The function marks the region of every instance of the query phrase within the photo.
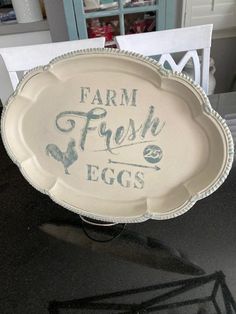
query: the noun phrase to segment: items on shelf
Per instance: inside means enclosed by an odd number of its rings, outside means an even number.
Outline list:
[[[132,7],[141,6],[155,5],[156,4],[156,0],[124,0],[124,6]]]
[[[96,18],[97,19],[92,19],[88,22],[87,26],[88,30],[88,37],[90,38],[101,37],[105,37],[106,39],[107,44],[112,43],[115,35],[116,36],[119,32],[118,31],[118,26],[119,22],[118,19],[112,18],[114,19],[109,18],[105,18],[101,21],[100,19]]]
[[[84,7],[85,11],[93,10],[97,10],[100,9],[100,0],[84,0]]]
[[[22,11],[24,15],[23,20],[28,19],[26,18],[41,20],[41,12],[43,16],[43,18],[46,18],[46,12],[44,2],[44,0],[23,0],[23,1],[16,0],[10,1],[12,0],[0,0],[0,22],[16,22],[17,17],[12,3],[14,3],[17,12],[18,20],[22,20],[21,16]],[[32,10],[35,10],[35,5],[36,3],[36,10],[32,14]],[[40,6],[40,10],[39,11],[38,1],[39,1]],[[20,8],[21,12],[19,12],[19,10],[18,6],[22,7]],[[25,7],[25,11],[23,10]]]
[[[39,21],[43,19],[43,18],[40,5],[39,0],[12,0],[13,7],[15,12],[18,23],[26,23]]]
[[[105,17],[103,18],[96,18],[88,20],[87,24],[88,36],[89,38],[102,37],[106,37],[106,45],[110,45],[114,44],[114,36],[118,35],[120,34],[119,29],[119,22],[118,17]],[[132,14],[131,16],[127,15],[127,19],[125,21],[125,29],[127,34],[146,32],[155,30],[155,14],[149,13],[151,14]]]
[[[115,0],[84,0],[84,7],[85,11],[92,11],[108,9],[118,8],[118,2]]]
[[[15,21],[16,19],[15,13],[13,9],[12,4],[10,0],[0,0],[0,22],[8,22]]]
[[[16,16],[14,11],[11,9],[0,9],[0,22],[5,22],[14,21],[16,20]]]
[[[120,6],[119,5],[117,0],[84,0],[84,7],[85,11],[94,11],[101,10],[116,9]],[[123,0],[123,6],[126,7],[136,7],[143,6],[154,5],[156,4],[156,0]]]
[[[149,12],[151,13],[147,13],[143,14],[142,13],[136,14],[130,14],[126,16],[125,23],[125,28],[126,34],[130,34],[147,32],[154,31],[156,27],[155,18],[155,13]]]
[[[9,6],[7,7],[12,6],[11,0],[0,0],[0,6],[2,7],[5,6],[3,7]]]
[[[42,14],[44,19],[46,19],[47,18],[45,5],[44,0],[40,0],[40,5]]]
[[[101,37],[105,37],[107,46],[114,43],[114,36],[118,35],[120,34],[119,27],[119,22],[118,17],[105,17],[101,18],[97,18],[89,19],[87,22],[88,37],[90,38]],[[145,32],[154,31],[155,29],[155,14],[151,12],[143,14],[144,13],[129,14],[125,15],[125,33],[128,34]]]

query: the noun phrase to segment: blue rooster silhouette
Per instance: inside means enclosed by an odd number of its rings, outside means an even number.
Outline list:
[[[48,144],[46,147],[46,153],[47,155],[52,157],[56,160],[62,163],[64,167],[65,174],[69,175],[68,168],[78,159],[78,155],[75,149],[75,147],[76,143],[74,139],[71,139],[67,146],[67,148],[66,152],[62,152],[59,147],[55,144]]]

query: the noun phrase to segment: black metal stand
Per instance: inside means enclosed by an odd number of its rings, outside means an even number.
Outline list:
[[[90,226],[102,228],[112,228],[113,226],[117,226],[117,224],[115,223],[108,223],[86,218],[80,215],[81,220],[82,224],[82,228],[84,233],[89,239],[94,241],[97,242],[104,243],[112,241],[116,239],[121,235],[124,230],[126,226],[126,224],[125,223],[121,224],[121,228],[115,231],[111,237],[105,239],[101,239],[97,238],[92,235],[87,227]]]
[[[107,313],[131,314],[158,313],[162,310],[171,309],[197,304],[203,304],[209,302],[213,305],[217,314],[236,314],[236,303],[225,281],[225,276],[222,271],[205,276],[177,281],[129,290],[115,292],[115,293],[104,294],[81,299],[77,299],[65,301],[53,301],[49,303],[49,314],[59,314],[59,310],[79,309],[83,311],[79,313],[86,313],[85,310],[93,310],[93,313],[101,313],[101,311],[107,311]],[[209,283],[214,282],[213,290],[210,295],[205,297],[182,300],[182,301],[166,303],[166,301],[183,294],[189,291]],[[165,292],[158,295],[138,304],[134,303],[130,300],[131,303],[116,302],[114,301],[108,302],[110,300],[129,296],[130,299],[134,296],[143,293],[152,292],[170,288],[169,292]],[[216,299],[216,297],[221,289],[225,309],[222,311]]]

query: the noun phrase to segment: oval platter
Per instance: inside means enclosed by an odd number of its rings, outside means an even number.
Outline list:
[[[212,109],[208,99],[202,89],[186,76],[166,70],[153,60],[139,55],[113,49],[93,49],[70,53],[54,59],[49,65],[34,69],[27,73],[4,109],[2,117],[2,135],[4,144],[9,155],[32,186],[51,197],[53,201],[74,212],[98,220],[113,222],[141,222],[151,218],[156,219],[168,219],[183,214],[199,200],[214,192],[224,181],[230,170],[233,159],[233,143],[230,131],[222,118]]]

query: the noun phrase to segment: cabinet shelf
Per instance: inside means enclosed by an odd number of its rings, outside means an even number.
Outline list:
[[[3,35],[9,35],[21,33],[37,32],[42,31],[48,31],[49,29],[49,27],[46,19],[41,21],[28,23],[18,23],[15,21],[10,22],[6,23],[0,23],[0,36]]]

